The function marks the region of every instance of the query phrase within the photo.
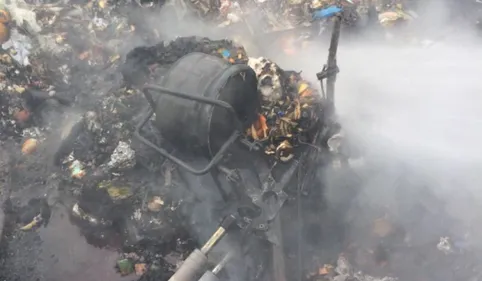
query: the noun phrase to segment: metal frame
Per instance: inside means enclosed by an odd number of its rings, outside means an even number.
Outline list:
[[[203,97],[195,96],[185,93],[170,90],[156,85],[148,84],[143,87],[142,91],[150,105],[148,113],[144,118],[137,126],[134,135],[136,137],[143,143],[152,148],[165,157],[195,175],[202,175],[208,173],[214,166],[218,164],[230,146],[238,139],[241,134],[241,123],[236,114],[234,109],[229,103],[222,101]],[[209,163],[203,169],[197,169],[193,167],[171,154],[169,152],[153,143],[148,140],[141,135],[140,131],[153,115],[156,108],[156,104],[150,92],[151,90],[159,94],[164,94],[180,98],[221,107],[228,110],[229,113],[233,116],[236,123],[234,131],[220,149],[213,157]]]

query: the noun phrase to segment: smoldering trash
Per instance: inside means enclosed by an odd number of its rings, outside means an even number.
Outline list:
[[[127,58],[124,76],[135,84],[141,84],[147,80],[137,80],[139,75],[151,72],[153,76],[160,75],[173,63],[186,54],[196,52],[200,52],[216,56],[225,60],[231,64],[246,64],[253,69],[258,80],[257,88],[260,94],[260,100],[261,106],[254,121],[244,133],[248,139],[263,147],[265,154],[270,155],[283,162],[289,161],[293,156],[293,149],[301,143],[311,142],[314,133],[313,129],[315,124],[319,122],[323,105],[320,94],[298,73],[294,71],[285,71],[273,62],[266,58],[249,58],[242,46],[237,46],[229,41],[212,41],[208,39],[191,37],[192,38],[178,38],[167,45],[163,43],[149,48],[136,48]],[[143,76],[139,79],[146,79],[147,75]],[[153,80],[158,79],[152,76]]]
[[[148,14],[167,4],[162,1],[68,1],[52,2],[15,0],[3,3],[0,12],[0,164],[0,278],[7,280],[126,280],[168,280],[191,254],[209,255],[205,265],[217,279],[260,280],[273,274],[270,267],[275,257],[286,256],[286,272],[294,272],[293,254],[282,238],[294,240],[292,232],[282,230],[281,213],[287,212],[288,228],[296,232],[290,223],[298,221],[293,206],[303,204],[301,197],[311,199],[308,209],[322,201],[322,196],[308,186],[320,187],[317,172],[320,167],[331,166],[334,175],[349,165],[345,136],[337,119],[327,114],[331,105],[311,79],[316,75],[282,68],[266,54],[251,57],[244,46],[231,40],[215,40],[195,36],[164,40],[161,30],[146,27],[136,14]],[[316,13],[325,20],[344,10],[360,8],[349,0],[337,5],[323,1],[289,1],[288,5],[279,7],[268,1],[255,1],[255,7],[232,1],[210,2],[182,1],[191,3],[204,20],[211,15],[220,28],[249,23],[249,12],[262,6],[271,32],[283,24],[273,24],[272,16],[282,14],[300,26]],[[303,280],[397,280],[393,277],[374,277],[356,270],[336,254],[318,265],[318,259],[299,269]],[[169,81],[174,86],[167,90],[174,93],[181,88],[192,87],[186,102],[165,104],[158,102],[166,93],[161,92],[150,101],[146,90],[148,85],[165,86]],[[189,65],[182,80],[167,81],[175,69],[189,58],[198,59],[201,66]],[[448,259],[460,253],[436,244]],[[382,229],[377,232],[382,240],[392,237],[392,231]],[[178,105],[190,106],[193,111],[180,111]],[[272,253],[282,248],[281,255]],[[228,226],[225,218],[233,218]]]
[[[36,8],[37,20],[33,23],[23,18],[26,28],[34,30],[26,35],[20,26],[12,24],[11,43],[3,46],[9,50],[2,55],[2,148],[10,152],[10,161],[1,167],[9,171],[8,185],[2,185],[3,202],[5,216],[2,241],[3,251],[13,258],[2,261],[2,277],[20,276],[26,280],[40,273],[36,271],[24,272],[18,268],[17,257],[34,266],[52,259],[62,258],[62,250],[46,245],[73,234],[66,230],[72,225],[81,236],[69,240],[111,250],[116,260],[101,271],[148,280],[170,276],[187,256],[204,238],[200,238],[199,227],[203,224],[211,225],[208,232],[226,212],[212,209],[208,218],[197,218],[191,215],[204,205],[186,186],[198,185],[196,177],[187,177],[181,168],[138,141],[133,134],[148,105],[140,90],[142,84],[162,77],[180,58],[192,53],[204,53],[219,59],[228,65],[244,64],[255,74],[259,105],[250,115],[256,116],[241,134],[242,139],[257,147],[256,157],[268,157],[269,164],[294,162],[299,146],[314,140],[316,133],[315,124],[322,124],[323,101],[316,90],[295,71],[285,71],[267,58],[250,58],[243,47],[228,40],[211,40],[207,38],[184,37],[125,52],[119,38],[134,36],[135,28],[113,13],[114,7],[92,3],[84,7],[47,5]],[[257,257],[253,254],[251,278],[260,276],[264,269],[255,267]],[[161,137],[153,126],[148,131],[148,138],[157,143]],[[59,268],[52,270],[48,278],[55,278]],[[238,177],[233,169],[230,180]],[[273,188],[283,198],[284,193]]]

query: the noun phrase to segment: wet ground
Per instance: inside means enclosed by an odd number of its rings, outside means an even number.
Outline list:
[[[36,232],[18,232],[8,240],[3,253],[7,258],[2,271],[2,279],[9,280],[19,280],[60,281],[68,279],[73,281],[92,280],[121,281],[126,280],[136,280],[135,276],[122,277],[115,269],[115,264],[119,256],[118,251],[98,248],[87,243],[85,238],[81,235],[77,226],[73,225],[69,218],[69,214],[64,206],[59,206],[52,209],[52,213],[49,223],[45,228],[41,228]]]
[[[366,166],[358,170],[356,176],[333,173],[320,174],[321,182],[316,196],[311,197],[311,213],[303,221],[304,226],[302,236],[296,231],[285,239],[290,243],[291,238],[304,245],[301,253],[294,249],[289,262],[298,266],[296,256],[302,253],[307,272],[318,270],[309,262],[333,263],[340,252],[345,252],[356,265],[368,273],[379,276],[393,275],[409,281],[442,280],[466,280],[480,274],[477,265],[480,259],[473,253],[460,251],[448,256],[436,248],[441,236],[451,236],[460,247],[475,249],[481,244],[479,240],[480,217],[476,214],[479,206],[478,176],[480,141],[477,122],[465,122],[479,119],[478,75],[482,71],[472,60],[477,48],[463,49],[459,47],[429,50],[343,45],[339,51],[340,74],[337,87],[337,106],[348,130],[364,147]],[[115,246],[112,250],[99,248],[87,243],[78,226],[72,223],[68,212],[72,206],[68,204],[51,204],[49,223],[35,231],[27,232],[18,230],[17,220],[7,228],[7,239],[2,240],[2,264],[0,279],[25,281],[98,280],[136,280],[137,276],[121,277],[113,267],[119,255]],[[35,166],[26,165],[35,177],[18,174],[15,184],[22,187],[24,193],[16,194],[26,202],[31,198],[46,196],[50,203],[55,202],[57,195],[49,188],[40,188],[49,180],[44,177],[51,174],[50,167],[41,160]],[[326,46],[296,57],[280,57],[281,66],[302,70],[314,80],[326,59]],[[300,223],[294,214],[286,220]],[[77,153],[88,158],[85,148]],[[375,224],[378,219],[386,219],[388,223]],[[301,225],[286,225],[293,230]],[[305,277],[300,272],[292,278]],[[472,77],[461,73],[476,73]],[[19,151],[19,146],[8,149]],[[452,118],[438,119],[433,116]],[[462,100],[467,103],[453,103]]]

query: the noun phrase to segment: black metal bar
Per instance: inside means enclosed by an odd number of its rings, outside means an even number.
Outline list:
[[[155,110],[156,108],[156,104],[150,92],[148,91],[143,91],[144,95],[152,109]]]
[[[339,39],[341,27],[341,16],[335,16],[333,20],[333,28],[330,45],[329,50],[327,65],[327,69],[328,71],[337,69],[337,58],[336,60]],[[334,106],[335,98],[334,94],[335,92],[336,73],[329,73],[332,74],[327,77],[326,88],[326,92],[328,101]]]
[[[144,86],[143,91],[146,96],[146,94],[150,95],[149,90],[155,91],[161,94],[166,94],[189,100],[191,100],[216,106],[222,107],[229,111],[233,116],[236,123],[236,128],[240,130],[242,129],[242,125],[237,116],[235,111],[232,106],[228,103],[220,100],[216,100],[200,96],[194,96],[190,94],[179,92],[173,91],[166,88],[155,85],[148,84]],[[152,96],[151,99],[153,101]],[[155,110],[155,106],[153,109]]]
[[[223,200],[223,201],[227,202],[229,199],[228,195],[225,190],[224,190],[220,181],[219,178],[220,173],[216,169],[212,169],[210,172],[211,175],[218,191],[220,194]]]
[[[302,196],[301,190],[302,186],[301,183],[302,171],[301,164],[298,168],[297,179],[297,224],[298,222],[297,229],[298,227],[297,238],[298,249],[297,256],[297,266],[298,270],[297,279],[298,281],[302,281],[304,276],[303,275],[303,255],[304,251],[303,242],[303,229],[304,231],[303,222],[303,218],[302,214],[303,210],[302,205]]]
[[[208,173],[214,166],[218,164],[229,147],[238,139],[241,134],[240,132],[242,125],[240,121],[237,117],[235,111],[229,103],[222,101],[188,94],[180,92],[176,92],[163,87],[149,84],[143,87],[143,92],[151,107],[148,113],[142,121],[138,125],[134,134],[139,140],[176,164],[182,167],[191,173],[197,175],[202,175]],[[151,117],[156,109],[156,105],[150,91],[154,91],[160,94],[165,94],[181,98],[222,107],[229,111],[233,115],[236,128],[225,143],[221,146],[220,150],[216,153],[208,164],[202,169],[195,169],[180,159],[174,156],[164,149],[151,142],[142,136],[140,132],[141,130]]]
[[[174,91],[168,89],[164,87],[159,86],[150,84],[148,84],[143,87],[143,91],[147,90],[151,90],[156,91],[162,94],[166,94],[186,99],[206,103],[223,107],[229,110],[234,114],[234,110],[230,104],[226,102],[220,100],[216,100],[209,98],[208,98],[201,96],[194,96],[190,94]]]
[[[141,128],[145,125],[152,115],[154,111],[150,110],[149,114],[145,118],[138,126],[134,134],[139,140],[176,164],[182,167],[191,173],[197,175],[202,175],[207,173],[216,165],[217,165],[222,158],[224,154],[230,146],[232,144],[236,141],[239,136],[239,131],[234,131],[228,139],[214,156],[208,164],[202,169],[196,169],[192,167],[183,161],[176,157],[172,155],[164,149],[154,144],[142,136],[140,133]]]

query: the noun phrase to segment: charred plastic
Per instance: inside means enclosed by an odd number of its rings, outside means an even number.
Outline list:
[[[192,53],[185,56],[176,62],[162,79],[160,85],[165,88],[197,97],[201,97],[207,100],[221,101],[226,103],[234,109],[234,116],[224,107],[159,93],[155,103],[156,125],[163,137],[176,146],[176,148],[194,153],[202,152],[206,156],[213,157],[234,131],[242,132],[252,124],[256,117],[260,104],[257,92],[257,82],[255,73],[249,66],[240,64],[232,65],[219,58],[201,53]]]
[[[284,72],[275,64],[265,59],[250,59],[244,54],[245,62],[237,63],[229,57],[215,55],[225,53],[225,49],[211,53],[189,52],[176,61],[160,78],[149,79],[142,89],[150,105],[150,110],[138,127],[136,134],[139,140],[154,149],[165,157],[183,168],[188,186],[196,185],[197,180],[212,182],[204,186],[215,186],[223,200],[214,209],[225,209],[216,215],[220,217],[230,212],[247,222],[260,231],[265,232],[287,198],[285,189],[294,178],[302,160],[313,146],[302,144],[318,141],[323,124],[321,116],[321,105],[314,90],[307,89],[307,82],[300,80],[297,72]],[[144,127],[155,113],[152,128],[159,132],[163,141],[156,143],[149,141],[144,135]],[[273,148],[293,150],[293,145],[298,148],[293,154],[292,161],[285,161],[276,153],[269,153]],[[311,108],[311,118],[309,140],[305,137],[307,132],[301,125],[303,120],[302,113]],[[273,111],[268,108],[278,108],[277,114],[273,115]],[[271,236],[267,240],[276,241],[277,237]],[[269,78],[270,83],[258,83]],[[237,53],[237,58],[243,57],[243,53]],[[196,187],[189,188],[195,193]],[[266,136],[258,137],[260,132]],[[273,133],[266,135],[268,131]]]

